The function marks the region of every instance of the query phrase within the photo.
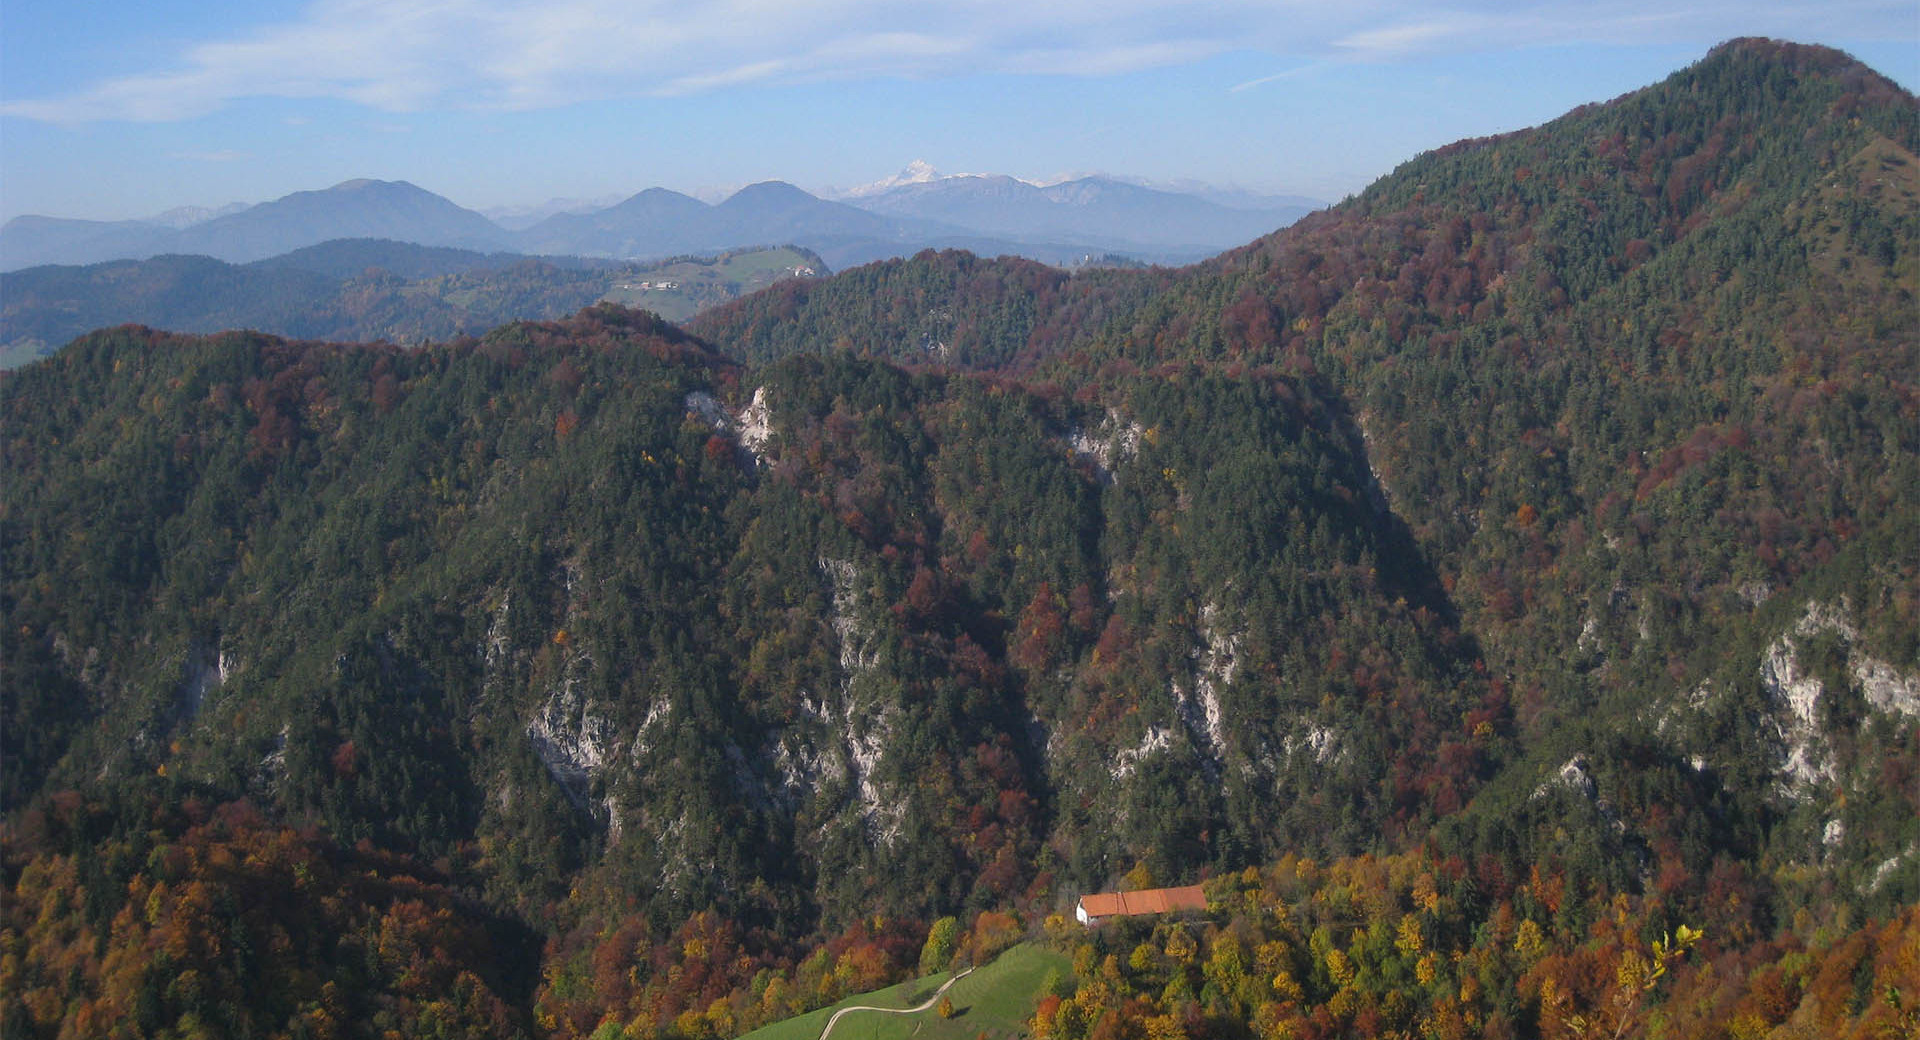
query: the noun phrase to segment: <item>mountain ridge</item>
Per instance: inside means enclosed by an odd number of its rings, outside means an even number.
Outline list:
[[[1295,221],[1312,210],[1300,205],[1266,210],[1228,208],[1187,195],[1165,192],[1107,178],[1088,177],[1041,186],[1006,176],[962,175],[900,184],[851,199],[852,203],[875,212],[932,220],[998,233],[1039,239],[1052,238],[1117,250],[1147,246],[1199,254],[1238,245]]]
[[[1221,214],[1235,212],[1183,196],[1187,207],[1146,214],[1142,219],[1172,224],[1174,231],[1132,239],[1108,226],[1095,234],[1066,221],[1054,228],[1019,229],[1003,218],[983,226],[928,219],[908,213],[885,214],[812,195],[788,185],[777,205],[769,182],[750,185],[714,205],[662,188],[649,188],[604,207],[572,205],[513,230],[407,182],[360,178],[250,206],[204,212],[204,218],[163,221],[91,221],[35,216],[16,217],[0,230],[0,261],[9,271],[50,264],[81,264],[175,253],[246,263],[339,238],[384,238],[433,247],[517,252],[529,255],[580,255],[622,260],[724,250],[805,236],[837,268],[932,247],[972,247],[983,251],[1027,254],[1049,262],[1064,262],[1089,249],[1138,253],[1150,259],[1191,259],[1245,238],[1222,237]],[[1268,217],[1280,221],[1298,212],[1286,209]]]

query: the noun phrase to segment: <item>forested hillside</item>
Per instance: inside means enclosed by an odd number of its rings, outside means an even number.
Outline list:
[[[251,329],[294,338],[415,344],[484,332],[512,320],[564,318],[604,298],[644,300],[678,319],[793,275],[795,269],[824,272],[824,263],[807,251],[789,247],[749,249],[709,256],[624,264],[576,257],[538,257],[427,247],[373,239],[342,239],[241,266],[202,256],[173,255],[76,267],[48,266],[0,274],[0,368],[28,364],[94,328],[138,323],[187,333]],[[663,282],[672,282],[673,291],[654,291]]]
[[[1032,1034],[1051,1040],[1355,1036],[1896,1036],[1920,1017],[1920,340],[1920,112],[1913,97],[1834,51],[1738,40],[1660,85],[1526,132],[1422,155],[1347,204],[1194,269],[1063,273],[1029,263],[932,253],[775,288],[678,327],[611,305],[412,350],[111,329],[0,381],[0,606],[5,613],[0,1021],[8,1035],[131,1035],[564,1035],[720,1039],[922,970],[984,961],[1026,933],[1073,955],[1074,974],[1036,989]],[[1198,919],[1079,932],[1069,913],[1080,892],[1206,879],[1211,908]]]
[[[1914,707],[1920,431],[1914,409],[1920,264],[1920,125],[1912,96],[1835,51],[1740,40],[1660,85],[1516,135],[1455,145],[1412,161],[1353,201],[1208,264],[1178,272],[1042,278],[1021,268],[933,254],[739,302],[693,326],[739,356],[779,356],[795,334],[901,360],[924,358],[927,326],[948,330],[943,349],[969,363],[1056,385],[1082,385],[1178,361],[1249,371],[1267,365],[1332,389],[1396,513],[1426,554],[1512,705],[1535,764],[1507,780],[1509,800],[1576,755],[1673,705],[1658,742],[1695,744],[1672,762],[1714,761],[1704,743],[1730,740],[1712,784],[1807,842],[1824,833],[1908,833],[1908,802],[1886,803],[1879,825],[1841,818],[1865,808],[1859,798],[1816,790],[1847,770],[1827,750],[1825,723],[1783,693],[1804,670],[1761,672],[1760,661],[1796,637],[1833,639],[1835,668],[1886,679],[1865,684],[1876,705]],[[1855,869],[1873,877],[1906,839],[1854,843]],[[1753,740],[1752,719],[1781,715],[1768,739]],[[1622,784],[1646,782],[1638,752]],[[1792,780],[1776,791],[1784,761],[1796,762]]]

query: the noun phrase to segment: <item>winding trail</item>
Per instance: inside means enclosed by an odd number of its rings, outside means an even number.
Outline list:
[[[853,1006],[841,1009],[831,1016],[821,1032],[819,1040],[825,1040],[835,1025],[843,1015],[856,1011],[872,1011],[893,1014],[913,1014],[932,1008],[947,990],[975,969],[970,967],[954,975],[944,983],[922,1004],[913,1008],[901,1009],[884,1008],[869,1006]]]

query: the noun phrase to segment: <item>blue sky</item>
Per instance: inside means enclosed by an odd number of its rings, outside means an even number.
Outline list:
[[[1920,80],[1920,0],[1753,0],[1726,2],[1460,0],[1445,5],[1394,0],[950,0],[936,5],[900,0],[252,0],[9,0],[0,11],[0,219],[26,213],[98,218],[142,217],[176,206],[255,202],[360,176],[408,180],[474,208],[625,195],[655,185],[702,193],[777,177],[816,191],[874,181],[919,158],[947,172],[1001,172],[1038,179],[1096,171],[1160,181],[1189,180],[1338,199],[1422,150],[1462,138],[1521,128],[1658,80],[1733,35],[1765,35],[1843,47],[1912,90]]]

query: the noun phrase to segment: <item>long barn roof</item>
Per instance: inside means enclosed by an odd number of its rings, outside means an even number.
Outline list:
[[[1127,916],[1165,913],[1180,910],[1205,910],[1206,903],[1203,886],[1193,885],[1183,887],[1154,889],[1126,892],[1092,894],[1081,897],[1080,903],[1088,917]]]

